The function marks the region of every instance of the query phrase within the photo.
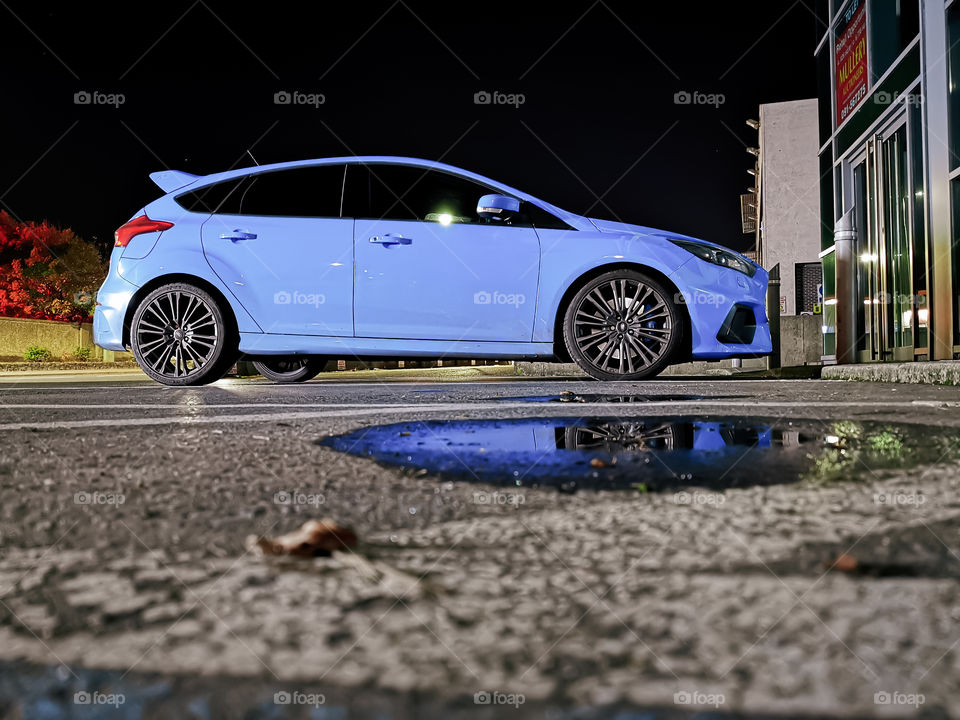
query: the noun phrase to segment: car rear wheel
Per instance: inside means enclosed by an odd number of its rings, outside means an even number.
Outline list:
[[[266,378],[277,383],[287,383],[302,382],[312,379],[324,369],[327,362],[326,358],[303,357],[299,358],[281,358],[261,360],[254,360],[253,364],[257,371]]]
[[[131,323],[130,336],[134,356],[143,372],[153,379],[166,385],[187,386],[206,384],[221,379],[236,358],[236,341],[228,327],[222,310],[216,300],[205,290],[185,283],[174,283],[159,287],[146,296],[136,309]]]
[[[563,327],[565,344],[573,360],[589,375],[600,380],[637,380],[654,376],[667,366],[680,343],[682,332],[681,315],[669,293],[660,283],[637,271],[625,269],[609,272],[594,278],[576,293],[566,311]]]

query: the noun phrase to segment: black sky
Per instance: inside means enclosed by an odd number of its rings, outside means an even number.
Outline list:
[[[130,215],[160,194],[146,174],[167,167],[203,174],[251,164],[244,151],[250,147],[260,163],[338,155],[385,154],[441,159],[523,189],[570,210],[675,230],[743,249],[750,240],[740,232],[738,195],[749,186],[747,144],[756,144],[756,134],[743,121],[757,115],[757,104],[815,96],[813,53],[818,34],[811,1],[747,0],[735,3],[697,2],[515,2],[511,3],[323,2],[218,3],[205,2],[130,3],[116,9],[89,3],[10,3],[0,6],[4,97],[0,205],[21,219],[46,219],[104,243]],[[474,94],[483,90],[525,95],[521,108],[474,104]],[[323,93],[326,102],[319,107],[274,105],[275,92]],[[76,91],[124,94],[121,107],[74,104]],[[679,91],[724,95],[720,107],[674,104]]]

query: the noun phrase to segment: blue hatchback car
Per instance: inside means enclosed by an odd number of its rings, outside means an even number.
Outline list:
[[[240,356],[250,357],[265,376],[281,383],[314,378],[328,358],[474,358],[571,360],[600,380],[636,380],[653,376],[670,364],[688,360],[756,356],[772,351],[765,302],[768,274],[749,259],[722,247],[675,233],[579,216],[483,176],[440,163],[401,157],[341,157],[252,167],[199,177],[180,171],[156,172],[149,177],[165,192],[116,231],[109,275],[98,293],[94,327],[96,344],[111,350],[131,349],[145,374],[167,385],[198,385],[218,380]]]

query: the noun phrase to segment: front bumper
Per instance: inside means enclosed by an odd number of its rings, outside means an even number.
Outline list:
[[[691,359],[715,359],[762,356],[772,353],[772,345],[766,309],[768,274],[761,267],[752,278],[733,269],[716,266],[692,257],[673,276],[690,317]],[[747,332],[743,332],[743,319],[752,313],[754,323]]]
[[[93,331],[95,344],[105,349],[117,351],[122,351],[126,349],[123,343],[123,325],[128,306],[138,287],[119,276],[115,271],[111,270],[97,294],[97,303],[94,313]]]

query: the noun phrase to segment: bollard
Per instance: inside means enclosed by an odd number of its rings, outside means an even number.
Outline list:
[[[769,281],[767,293],[767,313],[772,345],[772,352],[767,358],[767,369],[781,368],[780,345],[780,268],[778,263],[769,272]]]

